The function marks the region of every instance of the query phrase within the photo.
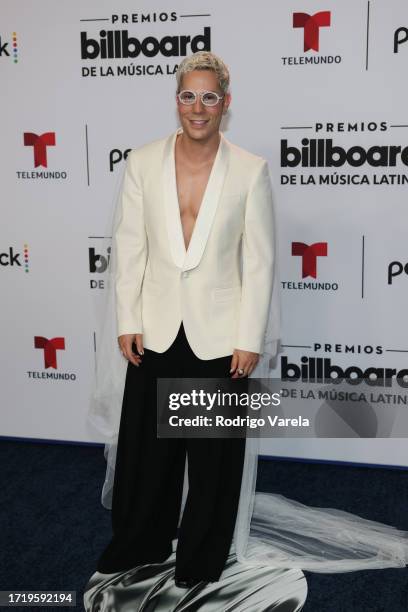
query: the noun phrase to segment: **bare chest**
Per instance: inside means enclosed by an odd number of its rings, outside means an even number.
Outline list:
[[[211,172],[212,163],[207,164],[203,167],[195,168],[176,162],[176,179],[180,216],[186,249],[190,241],[206,189]]]

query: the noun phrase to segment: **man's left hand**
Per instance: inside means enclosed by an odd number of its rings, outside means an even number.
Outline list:
[[[249,375],[253,371],[257,364],[259,360],[259,354],[253,352],[236,349],[234,350],[231,362],[231,368],[230,373],[232,374],[231,378],[241,378]]]

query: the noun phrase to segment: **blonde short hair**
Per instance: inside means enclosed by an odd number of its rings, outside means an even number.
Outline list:
[[[229,70],[224,62],[217,56],[211,52],[205,51],[199,51],[183,59],[179,65],[176,73],[177,87],[177,93],[180,93],[183,75],[194,70],[212,70],[216,75],[220,88],[225,95],[228,92],[230,80]]]

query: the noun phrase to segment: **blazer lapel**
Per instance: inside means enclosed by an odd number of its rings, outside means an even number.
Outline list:
[[[222,190],[228,167],[228,156],[229,152],[228,143],[222,133],[218,149],[203,197],[187,251],[185,247],[177,191],[175,163],[175,143],[177,135],[182,132],[181,127],[167,139],[164,151],[163,169],[164,175],[164,198],[166,223],[172,257],[176,265],[183,270],[190,270],[199,264],[205,248]]]
[[[186,253],[180,215],[177,191],[174,150],[176,138],[181,129],[179,128],[176,132],[169,136],[165,144],[163,162],[163,198],[165,211],[165,218],[171,253],[174,262],[177,267],[182,268],[185,259]]]

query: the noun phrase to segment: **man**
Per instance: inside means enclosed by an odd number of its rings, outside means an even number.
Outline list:
[[[179,520],[185,460],[187,452],[189,490],[179,529],[176,556],[176,586],[189,587],[200,581],[218,581],[230,550],[238,505],[246,439],[158,439],[156,435],[156,380],[161,377],[247,377],[254,369],[262,352],[271,299],[274,251],[271,188],[266,161],[228,142],[218,128],[231,102],[228,68],[218,57],[208,52],[198,52],[182,61],[177,72],[177,106],[181,127],[168,138],[151,143],[131,152],[128,158],[122,193],[120,215],[114,235],[116,254],[116,302],[119,346],[128,363],[120,425],[112,505],[112,540],[99,559],[97,570],[102,573],[119,572],[143,563],[163,562],[170,555]]]

